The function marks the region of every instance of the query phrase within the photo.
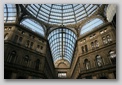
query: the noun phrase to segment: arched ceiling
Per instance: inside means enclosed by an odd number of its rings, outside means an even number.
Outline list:
[[[59,60],[63,59],[61,60],[68,60],[66,61],[70,63],[68,64],[71,64],[74,51],[76,40],[77,38],[75,34],[70,30],[64,27],[59,27],[61,28],[58,28],[50,33],[48,37],[49,42],[51,50],[51,51],[53,58],[54,64]]]
[[[55,68],[70,68],[70,64],[67,60],[63,59],[60,59],[56,62],[55,62],[54,66],[55,64]]]
[[[23,6],[25,7],[27,11],[33,15],[35,17],[40,20],[44,22],[53,25],[51,24],[62,25],[75,24],[79,22],[92,15],[101,5],[99,4],[24,4]]]
[[[16,5],[14,4],[5,4],[4,7],[4,23],[15,23],[16,22],[16,18],[17,14]]]

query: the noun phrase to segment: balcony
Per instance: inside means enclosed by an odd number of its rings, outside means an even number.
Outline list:
[[[108,69],[106,70],[111,69],[116,69],[116,64],[108,64],[110,65],[106,65],[99,67],[91,68],[87,70],[81,70],[80,73],[81,75],[91,73],[100,71],[104,70]]]

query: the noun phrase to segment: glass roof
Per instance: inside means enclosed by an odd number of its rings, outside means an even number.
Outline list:
[[[40,35],[44,36],[44,31],[42,27],[39,23],[32,19],[24,19],[20,24],[24,26],[30,30]]]
[[[98,4],[24,4],[23,6],[35,17],[44,22],[51,24],[63,25],[72,24],[76,24],[76,23],[81,21],[87,17],[88,17],[96,11],[99,6],[102,6]]]
[[[4,23],[12,23],[16,21],[16,5],[14,4],[5,4],[4,7]]]
[[[97,18],[93,19],[85,24],[81,29],[80,34],[80,35],[84,34],[88,32],[101,25],[102,23],[103,25],[103,21],[101,19]]]
[[[58,28],[50,33],[48,37],[49,42],[53,58],[54,63],[59,60],[62,59],[64,59],[68,61],[70,65],[72,58],[73,54],[76,41],[77,38],[75,34],[70,30],[66,28],[61,27],[63,28]]]

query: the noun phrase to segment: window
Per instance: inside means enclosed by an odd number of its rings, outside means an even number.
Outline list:
[[[90,61],[87,60],[89,59],[85,59],[84,62],[86,70],[90,69]]]
[[[92,49],[94,49],[94,43],[92,41],[91,44]]]
[[[107,32],[107,28],[106,29],[105,27],[104,32]]]
[[[23,64],[24,66],[28,66],[28,64],[29,60],[30,60],[28,55],[25,55],[23,59],[24,60]]]
[[[103,24],[103,21],[101,19],[97,18],[96,18],[92,20],[87,22],[81,29],[80,35],[81,35],[90,31],[99,26]]]
[[[36,51],[40,51],[40,45],[37,45],[37,47]]]
[[[4,30],[8,30],[7,26],[6,28],[5,26]]]
[[[94,34],[89,37],[91,39],[92,39],[96,37],[96,34]]]
[[[86,44],[85,47],[85,51],[88,52],[88,49]]]
[[[17,42],[18,40],[18,35],[15,35],[14,40],[14,42]]]
[[[91,43],[91,48],[94,49],[98,48],[99,46],[99,44],[97,40],[96,40],[92,42]]]
[[[41,51],[43,48],[43,46],[41,46]]]
[[[87,52],[88,52],[88,49],[86,44],[85,46],[83,46],[81,47],[82,53]]]
[[[66,73],[58,73],[58,77],[61,78],[66,78],[67,77]]]
[[[93,38],[97,37],[96,36],[96,34],[93,34]]]
[[[34,47],[33,46],[33,42],[30,43],[30,48]]]
[[[81,50],[82,48],[82,53],[84,53],[85,52],[84,47],[83,45],[82,47]]]
[[[13,28],[9,27],[8,30],[11,30]]]
[[[15,23],[17,14],[16,7],[16,5],[14,4],[5,4],[4,7],[4,23]]]
[[[97,49],[99,46],[99,44],[97,40],[95,40],[95,45]]]
[[[101,32],[100,30],[100,34],[103,34],[104,33],[103,29]]]
[[[19,39],[19,43],[21,43],[23,38],[21,36]]]
[[[86,42],[86,39],[84,39],[83,42]]]
[[[112,37],[111,39],[110,35],[106,35],[108,36],[104,36],[102,39],[104,44],[106,44],[112,42]]]
[[[91,36],[88,38],[92,39],[92,36]]]
[[[96,58],[96,62],[98,67],[101,67],[103,63],[102,60],[101,56],[97,55]]]
[[[34,62],[36,62],[35,69],[35,70],[39,70],[40,62],[40,60],[38,59]]]
[[[25,32],[23,30],[21,34],[24,34]]]
[[[23,22],[22,20],[20,24],[24,26],[30,30],[40,35],[44,36],[44,30],[42,26],[36,21],[32,19],[24,19]]]
[[[111,37],[109,36],[111,35],[108,35],[106,36],[109,43],[112,41]]]
[[[115,51],[110,51],[109,53],[109,57],[112,63],[112,64],[116,64],[116,55]]]
[[[106,33],[107,32],[107,28],[105,28],[105,29],[100,31],[100,34]]]
[[[29,39],[28,41],[27,39],[26,46],[27,47],[29,47],[30,43]]]
[[[12,51],[8,57],[7,61],[13,63],[14,63],[16,55],[16,51]]]
[[[104,37],[102,38],[103,44],[107,44],[108,43],[106,37]]]

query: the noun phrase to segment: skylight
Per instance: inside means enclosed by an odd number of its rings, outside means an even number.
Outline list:
[[[96,18],[86,23],[81,29],[80,35],[81,34],[82,34],[86,33],[99,26],[104,22],[100,19],[98,18]]]
[[[65,25],[70,24],[75,24],[80,21],[84,19],[94,13],[101,5],[100,4],[94,5],[96,4],[24,4],[23,6],[25,7],[27,11],[31,13],[32,15],[40,20],[49,24]]]
[[[73,54],[75,45],[77,37],[76,36],[72,31],[66,28],[65,28],[61,27],[63,28],[58,28],[50,33],[48,37],[49,42],[53,58],[54,63],[59,60],[62,59],[67,60],[70,64],[73,56]]]
[[[15,23],[16,19],[16,13],[17,15],[16,11],[16,8],[15,4],[5,4],[4,7],[4,23]]]
[[[20,24],[24,26],[30,30],[34,32],[39,34],[40,35],[44,36],[44,31],[42,26],[37,22],[32,19],[24,19]]]

